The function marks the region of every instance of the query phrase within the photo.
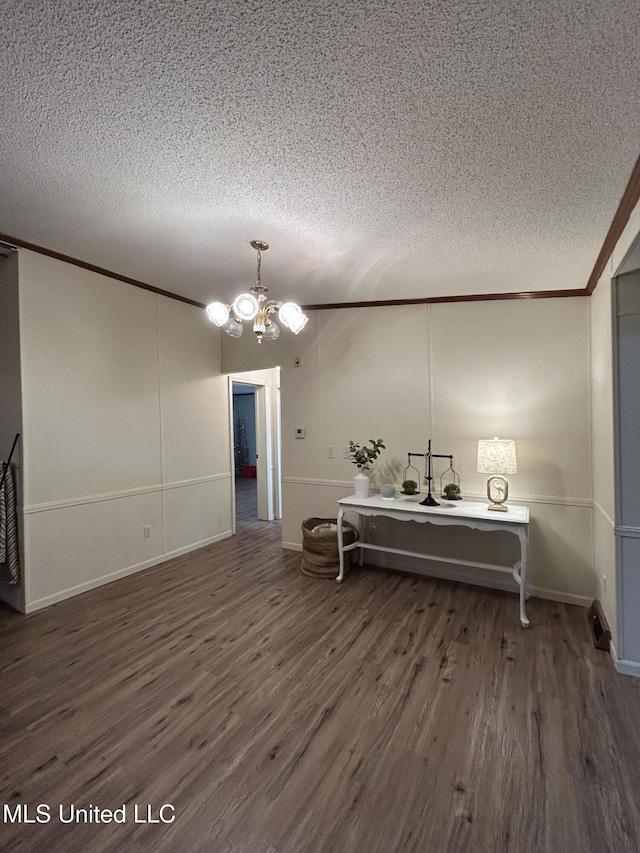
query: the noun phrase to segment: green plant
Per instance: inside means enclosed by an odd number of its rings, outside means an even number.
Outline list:
[[[349,454],[351,458],[351,462],[357,466],[361,473],[369,469],[371,465],[377,458],[385,447],[382,439],[375,440],[369,439],[370,447],[361,445],[352,441],[349,442]]]
[[[402,483],[402,490],[407,493],[416,493],[418,489],[418,485],[416,481],[410,480],[404,480]]]
[[[445,486],[443,490],[445,496],[451,499],[453,498],[457,498],[461,495],[461,490],[459,485],[452,483]]]

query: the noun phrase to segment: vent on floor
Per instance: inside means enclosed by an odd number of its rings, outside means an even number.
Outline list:
[[[593,638],[596,648],[608,651],[610,650],[611,632],[605,618],[599,601],[595,599],[588,612],[588,617],[591,628]]]

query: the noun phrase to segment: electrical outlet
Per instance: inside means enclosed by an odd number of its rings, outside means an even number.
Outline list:
[[[351,459],[350,454],[349,447],[347,446],[343,446],[343,459]]]
[[[335,459],[334,452],[334,446],[328,446],[327,449],[327,458],[331,459]]]
[[[606,595],[607,593],[607,577],[604,573],[602,576],[602,586],[603,594]]]
[[[151,536],[151,526],[147,525],[143,527],[144,537],[145,538],[150,538]]]

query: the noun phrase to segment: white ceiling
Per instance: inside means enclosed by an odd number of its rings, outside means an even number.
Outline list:
[[[54,0],[44,3],[4,0],[1,38],[0,231],[203,302],[230,297],[255,279],[255,253],[248,242],[256,237],[272,244],[261,265],[271,298],[323,303],[584,287],[640,150],[640,9],[637,0],[352,0],[190,1]]]

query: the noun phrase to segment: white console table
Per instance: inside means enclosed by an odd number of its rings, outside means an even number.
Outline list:
[[[343,582],[344,574],[344,553],[349,550],[360,549],[360,566],[363,559],[363,550],[368,549],[433,560],[437,562],[450,563],[512,574],[519,586],[520,598],[520,620],[523,627],[530,625],[525,612],[526,593],[526,572],[527,568],[529,511],[528,507],[509,505],[507,512],[488,511],[488,504],[464,501],[448,502],[443,499],[437,507],[423,506],[419,503],[420,497],[411,497],[400,495],[393,499],[384,499],[377,494],[366,498],[348,497],[338,501],[339,509],[337,521],[340,568],[337,583]],[[342,521],[344,514],[349,512],[356,513],[361,516],[384,516],[403,521],[467,527],[487,531],[502,531],[511,533],[518,537],[520,544],[520,560],[512,567],[508,567],[422,553],[384,546],[366,541],[360,524],[360,538],[354,544],[344,546],[342,531]]]

